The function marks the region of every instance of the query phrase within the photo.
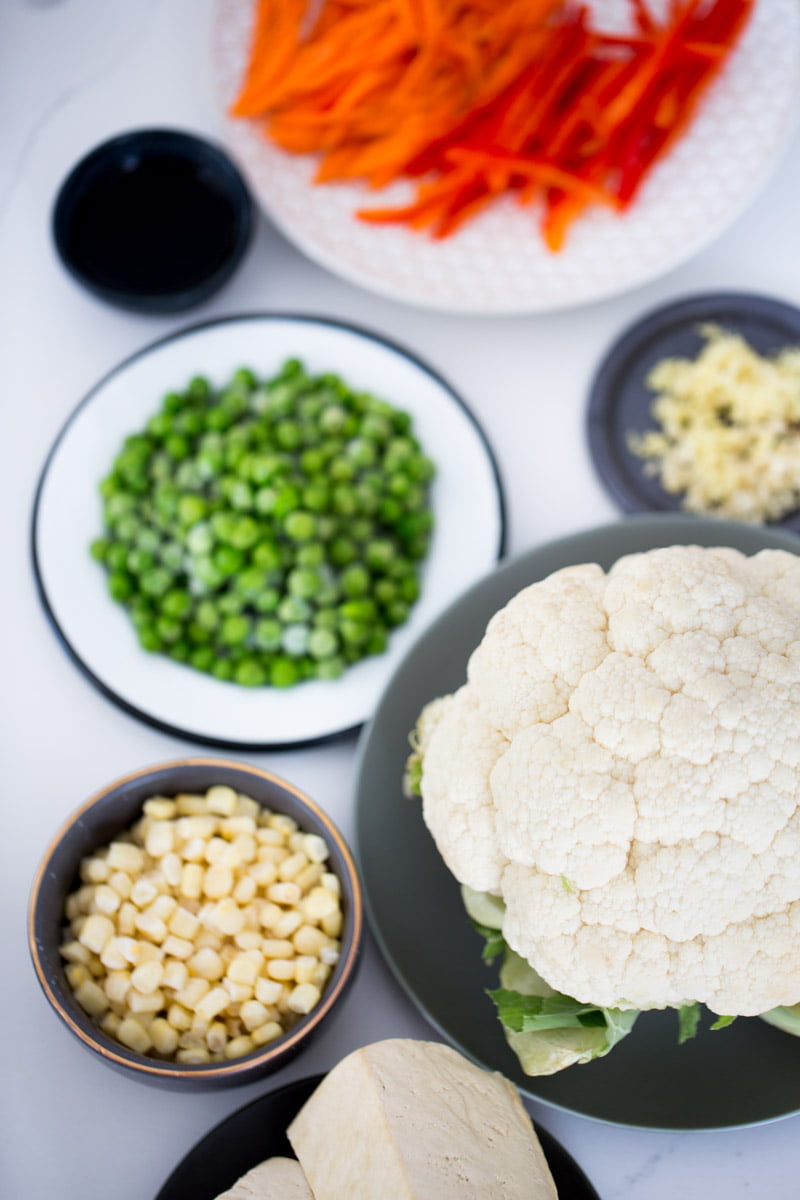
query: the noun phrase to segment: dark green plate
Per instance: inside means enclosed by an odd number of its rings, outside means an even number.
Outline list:
[[[384,955],[409,996],[440,1034],[474,1061],[504,1073],[526,1095],[547,1105],[616,1125],[657,1130],[709,1130],[759,1124],[800,1111],[800,1041],[754,1019],[739,1019],[726,1029],[712,1033],[706,1020],[695,1039],[679,1047],[675,1011],[643,1013],[631,1034],[605,1058],[546,1077],[525,1077],[505,1041],[485,989],[496,985],[496,969],[481,963],[481,942],[464,916],[458,886],[444,865],[423,822],[419,801],[404,797],[401,785],[409,734],[424,703],[463,684],[468,656],[481,639],[489,617],[525,585],[569,564],[596,560],[606,567],[623,554],[676,543],[731,545],[749,554],[768,546],[800,552],[800,540],[791,533],[684,516],[650,515],[631,518],[543,545],[506,562],[470,589],[429,627],[394,673],[371,722],[361,736],[357,781],[356,844],[368,916]]]

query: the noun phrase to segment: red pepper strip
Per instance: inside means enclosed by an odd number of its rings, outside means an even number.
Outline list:
[[[722,60],[715,58],[706,60],[705,66],[699,60],[693,70],[684,69],[684,73],[674,85],[671,97],[677,111],[670,121],[666,121],[663,106],[670,98],[670,93],[665,94],[656,108],[649,138],[639,146],[636,159],[630,158],[625,165],[618,190],[619,197],[626,208],[633,202],[647,174],[657,160],[663,156],[683,133],[693,117],[703,95],[720,68]],[[727,22],[726,37],[733,28],[734,41],[749,14],[749,2],[739,6],[739,12],[733,13],[728,0],[727,4],[718,4],[717,8],[726,7]]]
[[[617,199],[612,193],[588,179],[559,167],[550,162],[512,154],[498,148],[490,151],[480,151],[469,148],[454,148],[451,152],[452,162],[471,165],[475,171],[486,172],[493,164],[502,165],[508,177],[514,175],[521,177],[526,182],[536,182],[545,187],[558,188],[579,196],[587,201],[617,208]]]
[[[687,0],[683,10],[677,13],[670,26],[664,28],[655,50],[648,57],[642,68],[628,85],[624,87],[603,112],[600,126],[602,131],[607,133],[620,124],[632,113],[640,102],[648,87],[668,63],[684,31],[702,0]]]
[[[656,30],[656,24],[646,5],[645,0],[631,0],[636,24],[642,33],[650,35],[654,34]]]
[[[707,13],[698,17],[695,21],[695,32],[698,39],[715,43],[721,43],[727,47],[731,46],[752,11],[753,0],[727,0],[727,2],[713,4]]]
[[[563,246],[569,226],[579,217],[586,207],[586,202],[574,196],[562,195],[559,199],[550,204],[541,224],[541,230],[543,238],[548,248],[553,252],[558,252]]]

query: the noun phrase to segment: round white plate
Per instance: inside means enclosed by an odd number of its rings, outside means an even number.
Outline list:
[[[354,184],[314,185],[315,158],[287,155],[265,139],[256,121],[227,120],[226,139],[260,204],[283,233],[311,258],[350,281],[398,300],[445,311],[491,314],[553,311],[610,296],[647,282],[685,261],[723,231],[755,196],[767,178],[794,127],[800,101],[800,6],[796,0],[756,0],[753,15],[731,60],[706,95],[695,122],[669,155],[656,167],[633,207],[621,218],[606,210],[590,212],[572,227],[566,247],[557,255],[547,251],[537,231],[538,215],[509,199],[487,210],[453,236],[440,242],[398,226],[370,226],[353,216],[359,207],[406,203],[412,196],[411,186],[401,182],[377,194]],[[212,31],[219,93],[224,109],[233,100],[247,61],[253,0],[217,0]],[[628,29],[629,0],[595,0],[591,7],[600,28]],[[662,12],[668,0],[651,0],[654,11]]]
[[[324,318],[255,313],[198,325],[146,347],[106,375],[83,400],[62,430],[46,462],[38,488],[33,517],[33,559],[41,598],[56,630],[77,664],[110,699],[132,714],[161,729],[206,744],[237,748],[262,749],[306,743],[355,728],[370,716],[387,679],[422,630],[459,594],[494,566],[504,547],[504,504],[496,467],[485,437],[460,397],[432,370],[403,349],[370,332]],[[265,376],[275,372],[287,357],[299,357],[311,372],[335,371],[356,389],[371,391],[413,414],[415,432],[438,471],[430,492],[436,524],[429,555],[423,569],[421,594],[406,624],[393,631],[387,652],[352,665],[338,681],[308,681],[289,689],[242,688],[141,649],[126,610],[107,596],[103,568],[89,557],[89,543],[102,532],[99,485],[126,435],[140,429],[168,391],[181,388],[197,373],[223,385],[237,367],[246,366]]]

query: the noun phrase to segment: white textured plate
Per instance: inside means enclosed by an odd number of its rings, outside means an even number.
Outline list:
[[[412,194],[404,183],[378,193],[346,184],[314,186],[315,159],[287,155],[266,141],[255,122],[227,120],[227,142],[261,205],[279,228],[310,257],[349,280],[390,297],[433,309],[489,314],[551,311],[595,300],[638,286],[677,266],[722,232],[755,196],[768,177],[794,126],[800,100],[800,4],[795,0],[759,0],[741,42],[723,74],[714,82],[690,131],[654,171],[631,210],[621,218],[607,211],[591,211],[571,229],[567,245],[559,254],[548,253],[537,232],[538,215],[509,200],[485,212],[449,239],[438,241],[398,226],[370,227],[352,214],[367,201],[383,204],[406,202]],[[246,62],[253,0],[217,0],[213,36],[221,103],[226,107],[235,95]],[[627,0],[595,0],[591,7],[602,28],[626,28]],[[653,0],[653,8],[660,12],[668,0]]]
[[[494,459],[481,431],[460,398],[435,372],[404,350],[364,330],[322,318],[255,313],[198,325],[149,346],[106,375],[78,406],[57,439],[42,473],[33,514],[33,557],[41,598],[58,634],[81,669],[114,703],[151,724],[194,741],[236,748],[267,748],[311,742],[356,727],[371,715],[387,678],[425,627],[460,593],[494,566],[504,547],[504,507]],[[103,569],[90,559],[88,546],[101,533],[101,505],[98,487],[126,435],[143,427],[166,391],[182,387],[198,373],[222,385],[237,367],[247,365],[264,376],[275,372],[286,357],[300,357],[311,372],[335,371],[355,388],[373,392],[413,414],[415,433],[438,468],[431,495],[436,523],[430,553],[423,569],[421,595],[406,624],[393,631],[387,652],[352,665],[339,681],[308,681],[289,689],[245,688],[220,681],[140,648],[126,610],[107,596]]]

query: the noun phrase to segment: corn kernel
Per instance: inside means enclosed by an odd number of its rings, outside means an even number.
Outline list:
[[[187,981],[186,985],[175,995],[175,999],[186,1008],[192,1010],[196,1010],[197,1005],[210,989],[210,985],[208,981],[198,976],[191,976]]]
[[[191,1013],[182,1005],[176,1002],[170,1005],[167,1011],[167,1018],[168,1022],[176,1031],[181,1032],[189,1029],[191,1025]]]
[[[117,917],[117,933],[122,936],[132,936],[136,931],[136,917],[138,911],[134,905],[127,900],[121,904]]]
[[[84,983],[92,980],[91,974],[87,967],[84,963],[76,962],[70,962],[65,968],[65,974],[71,988],[75,991]]]
[[[80,875],[82,880],[88,884],[99,884],[107,881],[111,872],[108,862],[105,858],[95,855],[83,861],[80,868]]]
[[[320,989],[311,982],[298,984],[291,992],[288,999],[288,1007],[292,1012],[304,1015],[309,1013],[317,1004],[321,995]]]
[[[162,947],[165,954],[174,959],[185,960],[191,956],[195,949],[194,942],[170,934],[163,940]]]
[[[201,815],[207,813],[207,805],[204,797],[193,793],[180,793],[175,798],[176,811],[178,815],[192,815],[197,814]]]
[[[277,882],[270,885],[266,890],[267,898],[274,903],[281,905],[295,905],[299,903],[302,894],[300,889],[295,882]]]
[[[295,881],[301,888],[303,892],[310,890],[313,886],[319,882],[323,874],[323,868],[322,864],[312,862],[295,877]]]
[[[160,861],[161,873],[165,883],[169,888],[174,889],[179,887],[181,879],[183,864],[181,857],[176,852],[171,852],[164,855]]]
[[[60,953],[63,958],[69,962],[76,963],[87,964],[91,953],[89,949],[75,939],[63,944],[60,948]]]
[[[320,835],[307,833],[303,835],[303,848],[307,856],[311,862],[318,863],[323,863],[329,858],[329,849],[324,839]]]
[[[120,906],[121,898],[115,889],[105,884],[96,886],[92,906],[94,911],[110,915],[116,912]]]
[[[187,963],[189,971],[194,975],[209,981],[219,980],[225,972],[224,963],[219,953],[211,947],[203,947],[190,957]]]
[[[187,862],[182,869],[179,889],[181,896],[197,899],[202,895],[204,871],[199,863]]]
[[[228,849],[229,843],[219,836],[215,836],[206,841],[204,853],[203,857],[205,862],[210,865],[219,863],[222,857]]]
[[[199,927],[199,921],[196,915],[192,913],[184,906],[177,905],[168,920],[168,927],[171,933],[183,939],[192,939],[196,934]]]
[[[256,999],[266,1006],[271,1007],[277,1003],[283,990],[283,985],[281,982],[269,979],[262,976],[256,980],[255,989],[255,995]]]
[[[337,938],[341,935],[343,923],[343,916],[340,909],[323,917],[320,923],[322,929],[330,938]]]
[[[109,1008],[103,1015],[99,1023],[101,1029],[109,1036],[119,1040],[118,1032],[121,1024],[121,1017]]]
[[[160,859],[174,850],[175,842],[175,826],[170,820],[156,820],[151,823],[145,837],[145,849],[152,858]]]
[[[268,1022],[252,1031],[250,1035],[251,1039],[256,1046],[265,1045],[281,1036],[284,1031],[282,1027],[278,1022],[273,1020]]]
[[[143,803],[143,811],[145,815],[155,821],[164,821],[171,820],[175,817],[177,810],[176,802],[172,799],[160,796],[150,798]]]
[[[313,887],[304,900],[302,907],[308,918],[313,921],[320,921],[324,918],[338,911],[339,905],[337,896],[329,889],[323,886]]]
[[[152,1040],[153,1048],[157,1053],[165,1057],[173,1055],[178,1048],[178,1031],[164,1018],[158,1017],[150,1024],[148,1032]]]
[[[319,960],[312,956],[301,956],[295,959],[295,980],[298,984],[314,982],[316,969],[318,965]]]
[[[204,895],[212,899],[217,899],[231,894],[234,884],[233,874],[230,868],[212,864],[205,872],[202,890]]]
[[[234,887],[232,895],[237,904],[244,905],[248,904],[255,896],[257,892],[257,886],[256,882],[249,873],[240,877]]]
[[[286,814],[280,813],[273,813],[268,817],[267,822],[268,827],[279,831],[285,836],[297,831],[298,827],[297,822],[291,817]]]
[[[272,979],[280,981],[289,981],[294,979],[294,972],[295,966],[294,961],[285,959],[269,959],[266,966],[266,974]]]
[[[151,878],[141,877],[134,882],[129,899],[139,910],[147,908],[156,898],[159,894],[159,889]]]
[[[174,958],[169,958],[164,962],[161,986],[176,991],[181,990],[185,985],[188,979],[188,969],[185,963]]]
[[[283,939],[290,938],[303,922],[301,914],[295,910],[284,910],[281,915],[273,924],[271,931],[275,937]]]
[[[255,1049],[255,1044],[250,1036],[243,1035],[229,1041],[224,1050],[225,1058],[230,1059],[240,1057],[251,1052]]]
[[[226,990],[231,1000],[232,1007],[253,998],[254,994],[254,985],[235,981],[226,976],[222,981],[222,985]]]
[[[136,966],[131,974],[131,985],[138,992],[144,995],[149,995],[159,988],[163,978],[164,970],[162,964],[157,961],[149,961]]]
[[[130,1011],[135,1014],[156,1013],[162,1010],[164,1006],[164,995],[160,988],[147,994],[143,994],[131,988],[126,998],[126,1002]]]
[[[243,930],[245,922],[244,914],[232,896],[226,896],[215,905],[210,915],[210,922],[223,933],[227,935],[235,935]]]
[[[284,939],[263,939],[260,947],[265,958],[292,958],[294,955],[294,947],[291,941]]]
[[[136,929],[146,937],[157,943],[163,942],[166,937],[168,932],[166,924],[161,918],[153,915],[149,912],[139,912],[136,917],[134,923]]]
[[[170,920],[177,907],[177,900],[172,896],[162,891],[153,901],[146,910],[150,914],[158,917],[167,922]]]
[[[263,967],[264,957],[259,950],[249,950],[237,954],[228,965],[227,976],[235,982],[246,984],[253,986]]]
[[[125,952],[124,944],[126,940],[118,937],[113,937],[108,940],[100,954],[100,960],[103,966],[109,970],[124,969],[128,964],[130,960]]]
[[[101,952],[106,943],[116,932],[114,924],[108,916],[97,913],[88,916],[83,924],[78,938],[79,942],[89,950],[97,954]]]
[[[244,1002],[241,1007],[239,1015],[245,1028],[250,1032],[259,1026],[264,1024],[269,1018],[268,1008],[255,998]]]
[[[127,842],[112,842],[109,846],[106,860],[109,868],[114,871],[118,870],[123,871],[131,876],[136,876],[142,871],[144,864],[144,856],[142,851],[139,847]]]
[[[250,930],[244,929],[233,937],[235,946],[242,950],[260,949],[262,944],[262,937],[261,933],[255,930]]]
[[[229,1003],[229,996],[226,990],[220,986],[212,988],[195,1006],[196,1014],[209,1022],[226,1008]]]
[[[229,1040],[229,1035],[226,1025],[220,1021],[212,1021],[207,1030],[205,1036],[205,1040],[209,1050],[219,1053],[223,1051]]]
[[[129,899],[133,884],[133,881],[130,875],[123,871],[117,870],[110,875],[107,884],[115,890],[122,900]]]
[[[194,1046],[178,1049],[175,1056],[177,1062],[188,1065],[200,1065],[208,1063],[212,1060],[208,1049],[202,1046]]]
[[[231,817],[236,810],[238,802],[238,796],[234,789],[224,785],[214,785],[208,789],[205,795],[206,805],[210,812],[226,817]]]
[[[144,1054],[150,1049],[152,1042],[149,1034],[141,1022],[132,1017],[127,1017],[121,1021],[116,1035],[119,1041],[137,1053]]]

